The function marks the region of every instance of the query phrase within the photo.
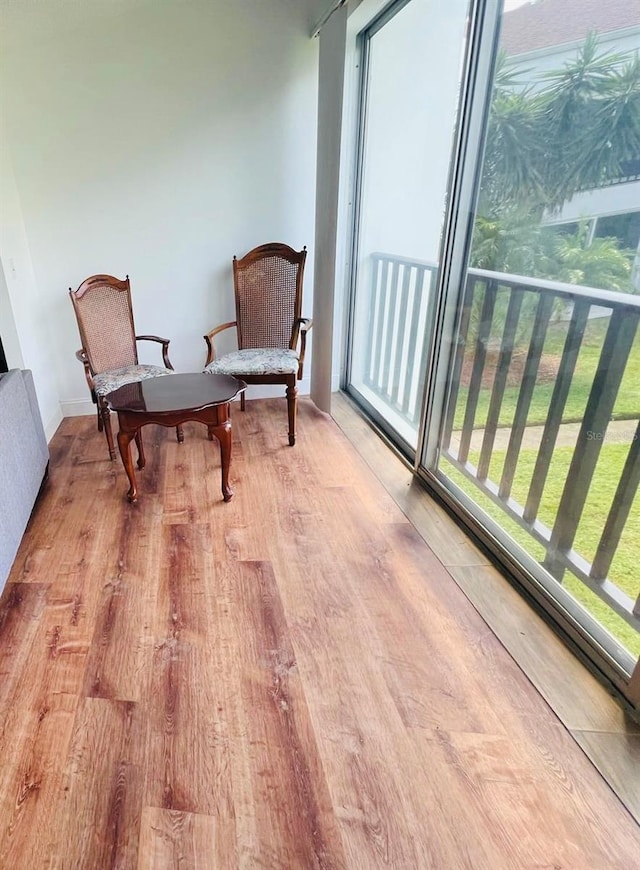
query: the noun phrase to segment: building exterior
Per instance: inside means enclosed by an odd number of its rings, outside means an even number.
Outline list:
[[[596,33],[601,54],[620,53],[628,58],[640,50],[640,4],[621,0],[613,0],[603,3],[598,0],[540,0],[522,5],[503,14],[500,44],[511,64],[522,69],[521,83],[532,88],[539,87],[545,74],[558,70],[575,55],[589,33]],[[635,261],[632,281],[640,293],[640,154],[635,158],[624,164],[622,174],[609,180],[608,185],[595,189],[580,191],[557,212],[548,216],[548,224],[572,231],[580,221],[587,221],[587,245],[595,238],[615,237],[621,247],[638,251]]]

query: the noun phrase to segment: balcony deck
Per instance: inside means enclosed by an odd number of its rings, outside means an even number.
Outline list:
[[[247,402],[247,414],[234,413],[233,502],[220,501],[217,451],[196,424],[185,425],[185,444],[177,445],[170,430],[145,429],[147,468],[139,474],[140,502],[132,507],[125,501],[125,477],[119,463],[109,463],[93,417],[66,419],[53,440],[51,478],[37,506],[0,604],[0,867],[153,867],[402,868],[631,867],[640,851],[640,829],[631,816],[640,778],[622,763],[624,746],[637,748],[640,732],[516,596],[454,525],[414,486],[366,425],[337,397],[335,413],[345,431],[303,399],[296,448],[287,447],[284,401]],[[617,798],[580,747],[598,759],[610,753],[621,796]],[[386,490],[344,434],[370,457],[380,457]],[[509,636],[496,637],[497,624],[508,612]]]

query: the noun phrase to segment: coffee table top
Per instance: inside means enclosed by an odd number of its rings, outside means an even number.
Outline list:
[[[200,409],[229,402],[246,389],[247,383],[231,376],[200,373],[182,374],[178,373],[149,379],[139,382],[125,385],[106,395],[105,399],[111,410],[159,414]]]

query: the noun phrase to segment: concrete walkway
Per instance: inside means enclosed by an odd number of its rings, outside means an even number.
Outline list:
[[[637,420],[626,420],[624,421],[611,421],[600,439],[605,443],[615,443],[630,444],[635,436],[637,425]],[[581,427],[581,423],[569,423],[561,425],[556,442],[556,447],[575,447]],[[537,449],[540,445],[545,426],[530,426],[525,429],[522,445],[522,449]],[[506,451],[511,433],[511,427],[502,427],[497,430],[493,449],[497,451]],[[470,450],[475,451],[480,451],[484,435],[484,428],[473,431]],[[459,443],[459,432],[454,432],[452,438],[453,443]]]

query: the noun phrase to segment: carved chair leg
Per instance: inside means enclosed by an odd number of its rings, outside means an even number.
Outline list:
[[[245,394],[246,393],[242,392],[240,398],[241,410],[243,413],[246,409],[245,404]]]
[[[110,459],[113,461],[116,457],[116,453],[110,418],[110,411],[107,405],[101,399],[100,404],[102,420],[108,446]]]
[[[295,384],[295,378],[287,384],[286,392],[288,411],[289,431],[288,440],[290,446],[294,446],[296,438],[296,424],[297,402],[298,389]]]
[[[97,419],[98,431],[101,432],[103,431],[103,423],[102,418],[101,409],[99,404],[97,404]]]
[[[184,442],[184,438],[183,429],[182,425],[178,425],[177,427],[176,425],[176,435],[178,443],[182,443]]]

